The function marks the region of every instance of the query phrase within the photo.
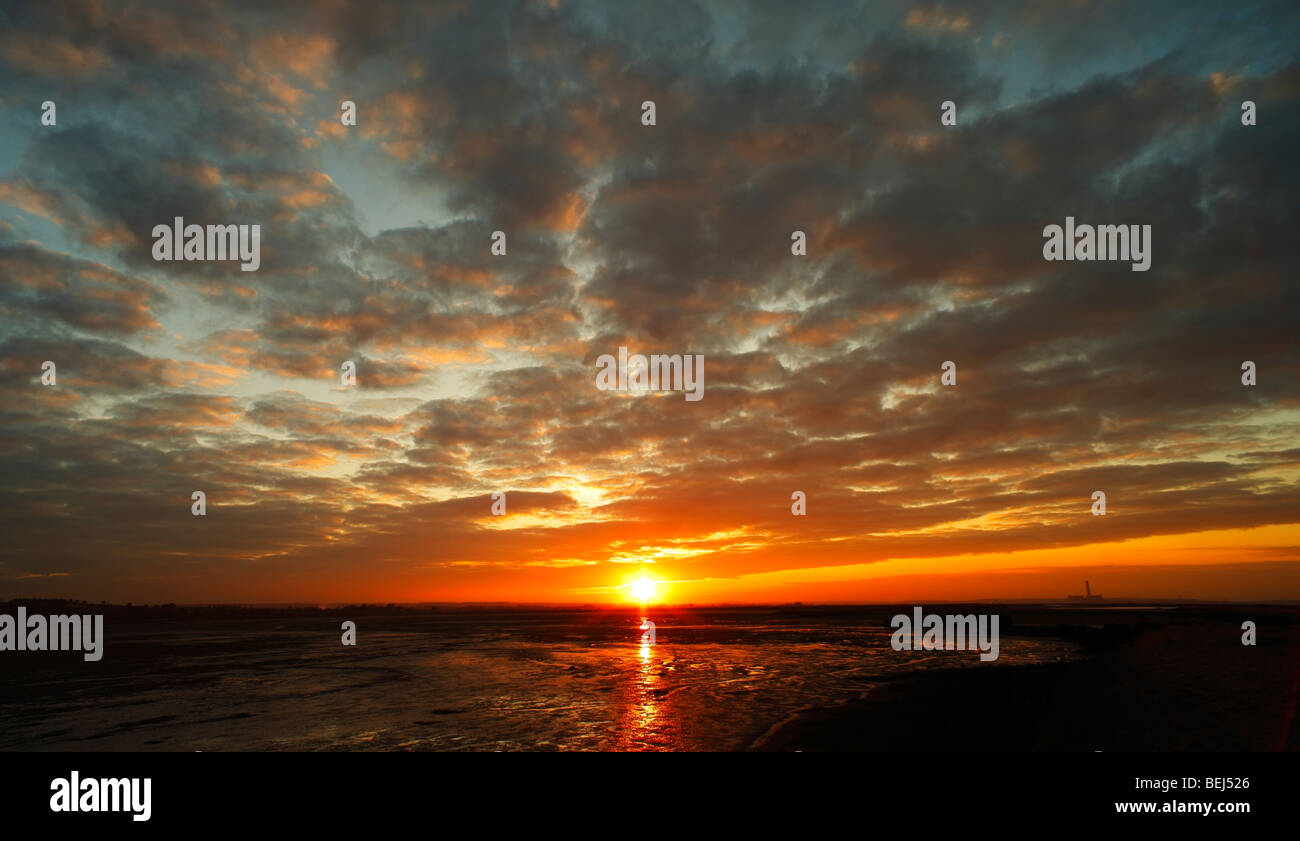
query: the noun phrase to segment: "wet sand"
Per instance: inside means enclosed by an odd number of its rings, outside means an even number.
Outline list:
[[[940,659],[927,652],[895,652],[890,648],[887,607],[759,607],[656,609],[657,643],[642,644],[640,611],[524,608],[262,609],[107,606],[105,654],[100,662],[86,663],[78,652],[6,652],[0,665],[0,750],[186,751],[659,750],[741,751],[793,710],[856,695],[890,674],[979,663],[974,651]],[[999,663],[1054,662],[1073,650],[1060,639],[1004,639]],[[357,620],[357,646],[341,645],[341,618]],[[61,605],[28,605],[50,615],[72,609]]]
[[[875,750],[1264,751],[1296,749],[1296,698],[1300,680],[1300,608],[1271,606],[1139,606],[1107,603],[1083,605],[943,605],[948,613],[997,611],[1001,617],[1001,656],[986,664],[972,651],[893,651],[889,617],[912,606],[768,606],[656,609],[657,644],[642,644],[637,611],[522,608],[201,608],[105,606],[107,642],[103,661],[87,664],[77,652],[7,652],[0,681],[0,749],[121,751],[326,750]],[[340,645],[340,620],[358,619],[359,645]],[[1258,622],[1259,645],[1241,646],[1241,620]],[[67,612],[67,605],[30,605],[47,613]]]

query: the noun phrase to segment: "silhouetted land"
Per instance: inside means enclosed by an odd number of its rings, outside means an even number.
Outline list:
[[[1296,701],[1300,690],[1300,617],[1295,607],[1225,605],[1122,611],[1082,608],[1044,613],[1021,607],[1013,610],[1014,629],[1004,626],[1002,634],[1046,634],[1079,640],[1089,652],[1088,658],[1068,663],[926,672],[881,682],[863,698],[840,705],[801,711],[758,741],[754,749],[821,751],[1036,751],[1294,751],[1300,748]],[[1257,622],[1257,646],[1242,646],[1242,621]]]

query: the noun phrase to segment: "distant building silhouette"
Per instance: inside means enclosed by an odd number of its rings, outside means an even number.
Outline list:
[[[1099,600],[1103,598],[1100,594],[1091,594],[1090,581],[1085,580],[1085,595],[1071,595],[1067,597],[1071,600]]]

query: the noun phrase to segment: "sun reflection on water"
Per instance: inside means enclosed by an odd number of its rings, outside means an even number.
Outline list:
[[[663,709],[662,662],[655,656],[658,645],[654,623],[646,616],[642,616],[637,631],[639,638],[638,643],[625,649],[634,661],[626,672],[630,679],[624,690],[624,704],[619,736],[620,749],[629,750],[664,748],[672,747],[672,736],[667,731],[671,728]]]

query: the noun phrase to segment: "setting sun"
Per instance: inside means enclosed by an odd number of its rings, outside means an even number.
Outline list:
[[[631,599],[644,604],[655,600],[658,592],[658,582],[645,576],[643,576],[627,585]]]

